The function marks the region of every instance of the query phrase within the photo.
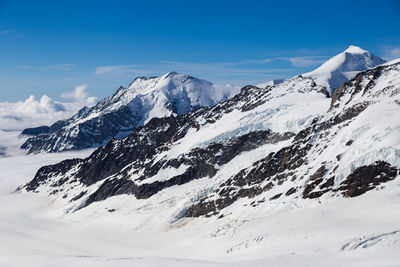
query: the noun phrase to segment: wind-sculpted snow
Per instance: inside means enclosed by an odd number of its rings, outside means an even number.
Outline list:
[[[140,76],[126,88],[120,87],[113,95],[102,100],[93,107],[83,109],[73,117],[67,120],[57,122],[39,136],[31,137],[22,145],[21,149],[26,149],[28,153],[55,152],[95,147],[105,144],[112,139],[120,139],[126,136],[138,127],[143,125],[155,117],[165,117],[184,114],[197,107],[209,106],[226,99],[233,93],[233,89],[228,87],[222,88],[216,87],[210,82],[192,77],[188,75],[171,72],[159,77],[146,78]],[[38,129],[26,129],[24,134],[36,133]]]

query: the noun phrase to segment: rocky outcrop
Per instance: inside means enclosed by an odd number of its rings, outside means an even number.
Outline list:
[[[392,166],[388,163],[383,161],[378,161],[370,165],[363,166],[358,168],[344,180],[336,190],[340,191],[346,197],[355,197],[360,195],[375,188],[380,184],[385,183],[394,179],[398,174],[398,169]]]
[[[30,135],[35,136],[43,134],[48,134],[50,130],[50,127],[46,126],[38,126],[40,127],[28,128],[24,129],[21,134],[24,135]]]

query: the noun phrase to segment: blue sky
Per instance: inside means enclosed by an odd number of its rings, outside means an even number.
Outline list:
[[[210,1],[206,0],[198,1],[115,1],[0,1],[0,101],[11,101],[22,100],[33,94],[39,97],[45,93],[55,99],[60,99],[61,94],[72,90],[78,85],[86,85],[91,95],[102,97],[109,95],[120,85],[126,86],[137,76],[154,76],[170,71],[184,72],[220,84],[231,83],[235,85],[255,84],[276,78],[285,78],[314,69],[327,59],[354,44],[388,59],[400,57],[400,1],[338,1],[273,1]]]

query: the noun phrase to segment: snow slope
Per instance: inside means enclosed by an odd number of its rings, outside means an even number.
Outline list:
[[[124,196],[115,197],[112,201],[99,203],[91,213],[70,217],[58,212],[60,205],[46,196],[35,194],[12,194],[14,188],[29,179],[41,165],[54,163],[63,158],[80,157],[88,155],[91,151],[81,151],[0,158],[0,165],[3,169],[0,176],[0,266],[7,266],[111,266],[227,266],[398,266],[400,237],[398,233],[400,216],[400,181],[391,181],[384,189],[373,191],[357,198],[342,198],[330,199],[321,203],[315,200],[299,200],[295,205],[285,206],[284,204],[269,208],[258,209],[244,208],[233,218],[188,218],[172,223],[167,222],[157,223],[162,216],[151,207],[161,205],[160,210],[177,205],[186,193],[171,195],[156,202],[143,203],[132,210],[129,206],[133,201],[132,197]],[[114,212],[108,212],[109,208],[120,207]]]
[[[375,67],[376,66],[385,63],[386,61],[359,47],[351,45],[343,52],[330,59],[314,71],[302,75],[306,77],[311,77],[320,85],[325,86],[332,96],[335,89],[342,85],[345,82],[355,77],[358,72]]]

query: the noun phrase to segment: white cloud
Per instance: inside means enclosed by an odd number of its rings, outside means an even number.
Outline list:
[[[38,100],[32,95],[24,101],[12,102],[14,103],[6,102],[0,102],[0,130],[21,130],[27,127],[31,127],[43,125],[48,125],[60,119],[63,119],[73,114],[71,105],[64,105],[55,101],[46,95],[44,95]]]
[[[4,31],[0,31],[0,34],[7,34],[11,32],[8,30],[2,30]]]
[[[31,113],[45,113],[52,112],[65,111],[65,109],[61,104],[57,103],[50,98],[49,96],[45,95],[42,96],[39,101],[36,100],[34,95],[32,95],[18,106],[17,104],[15,109],[17,112],[30,114]]]
[[[97,97],[89,97],[89,93],[86,91],[87,87],[87,85],[80,85],[75,87],[75,89],[71,92],[64,93],[60,96],[64,99],[68,99],[78,103],[82,106],[90,106],[88,107],[95,105],[98,99]]]
[[[46,125],[50,125],[58,120],[66,119],[72,116],[80,109],[84,106],[93,106],[97,101],[97,97],[90,97],[86,91],[87,85],[79,85],[71,92],[65,93],[61,96],[66,99],[73,100],[70,102],[61,102],[53,100],[50,96],[44,95],[39,99],[37,99],[32,95],[23,101],[11,102],[0,102],[0,130],[22,130],[25,128]]]
[[[328,58],[323,56],[303,56],[299,57],[281,57],[277,59],[288,61],[295,67],[301,68],[313,66],[315,65],[324,63]]]
[[[100,66],[96,68],[95,74],[98,75],[103,75],[107,74],[116,75],[131,73],[143,72],[147,72],[146,71],[138,69],[136,65],[115,65],[111,66]]]

